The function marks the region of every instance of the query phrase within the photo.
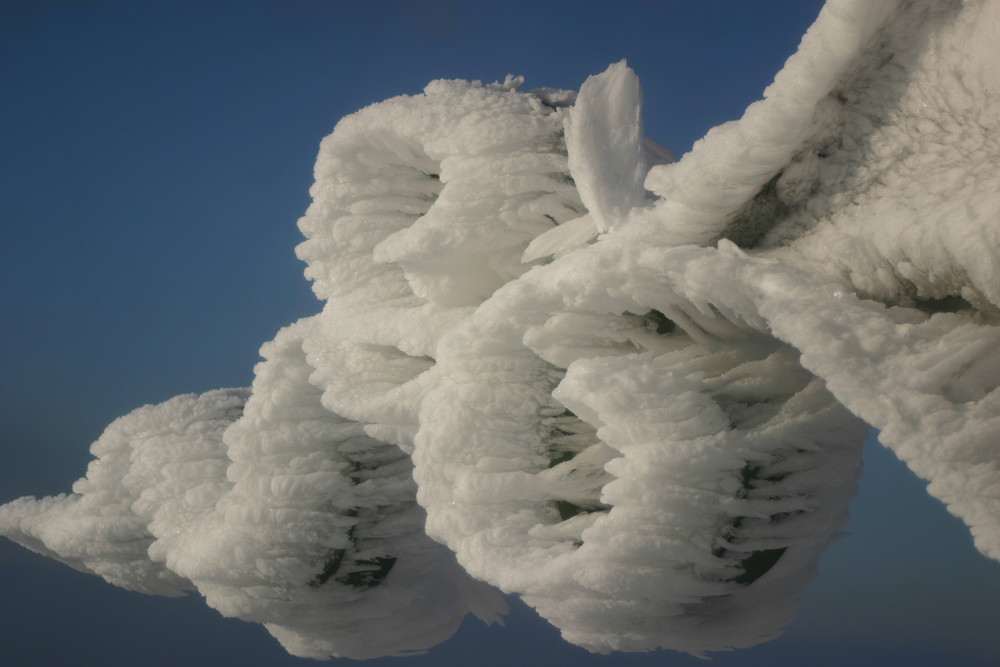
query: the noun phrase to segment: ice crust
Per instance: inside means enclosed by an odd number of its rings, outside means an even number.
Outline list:
[[[416,503],[410,460],[398,447],[366,436],[362,426],[324,409],[320,401],[321,391],[308,382],[313,371],[306,363],[302,341],[314,334],[318,322],[312,317],[283,330],[264,348],[244,417],[227,430],[224,437],[230,461],[227,493],[187,531],[186,543],[166,553],[166,566],[190,579],[209,604],[225,615],[261,623],[294,655],[319,659],[340,656],[361,659],[386,655],[400,655],[432,646],[451,636],[469,611],[491,622],[506,605],[493,591],[465,575],[451,553],[424,535],[424,512]],[[393,629],[386,628],[385,617],[393,617]]]
[[[247,389],[222,389],[199,395],[181,395],[157,406],[145,406],[111,423],[90,449],[95,458],[88,467],[87,476],[74,484],[73,493],[39,499],[25,497],[0,507],[0,533],[30,549],[54,558],[81,571],[97,574],[112,584],[143,593],[177,596],[192,584],[149,554],[160,540],[173,541],[189,519],[212,506],[224,487],[227,463],[222,434],[241,414],[249,393]]]
[[[697,653],[754,644],[780,632],[822,549],[843,525],[857,466],[858,416],[882,430],[881,438],[970,526],[981,552],[996,559],[998,515],[996,289],[997,128],[993,59],[998,3],[829,3],[775,82],[742,119],[714,130],[675,164],[652,167],[644,186],[660,197],[652,205],[635,204],[626,220],[588,247],[561,256],[502,289],[443,343],[438,369],[450,378],[424,400],[414,461],[430,534],[446,542],[473,575],[520,594],[562,630],[565,638],[593,650],[645,650],[663,646]],[[726,576],[756,548],[718,550],[722,538],[757,546],[761,554],[786,549],[767,572],[747,585],[747,577]],[[774,513],[748,511],[747,471],[765,481]],[[611,180],[575,166],[589,208]],[[598,125],[593,142],[615,164],[617,156]],[[570,118],[586,116],[584,89]]]
[[[437,341],[499,287],[527,271],[520,259],[532,238],[585,212],[568,170],[563,125],[573,94],[561,91],[517,92],[521,80],[509,76],[504,84],[481,85],[458,81],[435,81],[421,95],[391,99],[345,118],[322,144],[317,162],[312,204],[298,225],[307,239],[297,250],[318,295],[326,301],[319,318],[324,334],[304,341],[309,363],[316,371],[315,381],[324,389],[323,404],[337,414],[366,424],[369,435],[411,448],[423,386],[422,376],[435,362]]]
[[[506,609],[497,589],[520,595],[574,643],[596,652],[673,649],[701,655],[771,640],[788,624],[825,548],[841,535],[860,468],[860,444],[869,426],[969,528],[981,553],[1000,561],[1000,62],[996,57],[1000,1],[830,1],[774,82],[742,118],[715,129],[678,161],[642,135],[642,88],[624,61],[585,81],[579,94],[549,89],[520,92],[520,77],[493,84],[435,80],[419,95],[393,98],[344,118],[320,146],[312,204],[299,224],[306,239],[297,250],[324,308],[265,343],[252,387],[181,396],[121,417],[91,447],[95,460],[68,496],[18,499],[0,508],[0,535],[131,590],[172,596],[196,589],[220,613],[264,624],[289,652],[306,658],[400,656],[446,640],[469,612],[491,623]]]

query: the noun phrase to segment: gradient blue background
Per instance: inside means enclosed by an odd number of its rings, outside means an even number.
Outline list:
[[[187,392],[249,384],[259,345],[286,323],[319,310],[292,250],[300,238],[294,222],[305,209],[317,145],[342,115],[394,95],[419,92],[434,77],[500,80],[508,73],[525,74],[527,86],[578,88],[587,76],[626,56],[645,87],[647,133],[682,154],[712,126],[738,117],[759,96],[819,11],[820,2],[806,0],[665,2],[341,2],[334,0],[153,1],[3,0],[0,14],[0,500],[65,492],[85,470],[89,445],[114,418],[144,404]],[[781,639],[753,650],[716,656],[717,665],[846,665],[964,666],[1000,664],[1000,565],[977,555],[966,531],[889,452],[869,441],[864,476],[848,536],[823,557],[820,579],[804,598],[801,613]],[[128,593],[0,540],[0,664],[12,667],[106,665],[307,665],[286,655],[261,627],[222,618],[196,598],[162,599]],[[703,662],[674,653],[593,656],[560,641],[557,633],[516,600],[506,628],[487,628],[473,621],[427,656],[367,663],[402,665],[699,665]]]

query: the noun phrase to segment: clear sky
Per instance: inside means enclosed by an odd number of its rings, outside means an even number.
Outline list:
[[[85,471],[89,445],[113,419],[145,403],[160,402],[176,394],[249,384],[259,345],[285,324],[319,310],[292,249],[301,239],[294,223],[306,207],[318,142],[344,114],[394,95],[419,92],[432,78],[502,80],[508,72],[526,76],[526,87],[577,88],[589,76],[626,57],[645,87],[647,134],[682,154],[713,125],[737,118],[762,92],[820,9],[816,0],[548,2],[341,2],[334,0],[108,0],[6,0],[0,4],[0,425],[0,500],[65,492]],[[718,665],[996,665],[1000,660],[1000,565],[976,554],[966,529],[925,493],[923,485],[886,451],[871,442],[850,532],[821,562],[821,578],[803,600],[802,611],[783,638],[754,650],[717,657]],[[0,665],[306,665],[288,655],[258,626],[223,619],[197,599],[157,599],[123,591],[0,540]],[[596,657],[565,644],[524,605],[516,605],[505,629],[468,622],[455,638],[423,657],[377,665],[704,665],[673,653]]]

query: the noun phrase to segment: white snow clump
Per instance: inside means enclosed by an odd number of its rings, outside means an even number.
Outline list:
[[[223,614],[264,624],[292,654],[309,657],[399,655],[444,641],[468,613],[493,622],[506,607],[493,587],[522,596],[574,643],[599,652],[668,648],[698,654],[753,645],[781,634],[825,549],[842,531],[860,467],[860,444],[869,426],[970,529],[982,554],[1000,560],[1000,59],[1000,0],[830,1],[766,93],[742,118],[714,129],[679,161],[643,135],[639,80],[623,61],[585,82],[579,94],[546,89],[523,93],[517,77],[498,85],[436,80],[420,95],[395,98],[346,117],[322,144],[298,253],[325,307],[265,343],[251,390],[221,390],[140,409],[112,424],[91,450],[97,458],[71,495],[16,500],[0,508],[0,534],[124,588],[171,596],[195,589]]]

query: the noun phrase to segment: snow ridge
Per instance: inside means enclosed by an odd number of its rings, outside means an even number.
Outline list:
[[[739,119],[715,129],[678,161],[642,135],[642,88],[623,60],[585,81],[579,94],[549,89],[521,92],[518,76],[494,83],[435,80],[420,95],[395,97],[344,118],[321,144],[311,205],[299,223],[306,240],[296,249],[324,309],[283,329],[262,348],[252,387],[181,396],[115,420],[91,449],[96,459],[70,495],[19,499],[0,507],[0,535],[130,590],[171,596],[195,590],[223,614],[262,624],[295,656],[368,658],[424,650],[448,638],[468,613],[494,623],[507,608],[497,589],[522,596],[574,643],[597,652],[673,649],[696,654],[751,646],[781,634],[825,549],[840,536],[860,470],[860,445],[869,426],[968,525],[981,553],[1000,561],[1000,181],[1000,66],[995,56],[1000,1],[831,0],[762,98]]]

